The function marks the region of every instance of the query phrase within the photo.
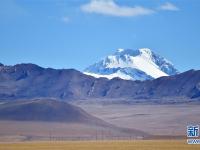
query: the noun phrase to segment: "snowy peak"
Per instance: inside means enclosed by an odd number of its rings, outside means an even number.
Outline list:
[[[163,57],[160,56],[149,49],[147,48],[142,48],[134,50],[130,49],[118,49],[113,55],[109,55],[99,62],[92,65],[85,69],[84,72],[85,74],[94,76],[95,77],[105,77],[109,79],[116,77],[129,80],[145,80],[154,79],[163,76],[174,75],[178,73],[177,69],[174,67],[172,63]]]
[[[152,55],[152,51],[150,49],[146,48],[143,48],[134,50],[130,49],[118,49],[116,53],[114,54],[117,55],[125,55],[134,56],[141,55],[149,57],[153,56]]]

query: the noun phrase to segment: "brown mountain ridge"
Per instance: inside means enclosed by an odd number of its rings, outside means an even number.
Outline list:
[[[200,70],[190,70],[186,72],[176,75],[164,77],[159,78],[154,80],[140,81],[134,81],[124,80],[117,78],[110,80],[103,78],[95,78],[84,74],[76,70],[72,69],[61,69],[43,68],[33,64],[19,64],[14,66],[0,66],[0,99],[3,100],[29,99],[50,97],[65,100],[75,100],[110,99],[125,99],[131,102],[140,100],[147,101],[156,100],[157,103],[159,103],[158,99],[175,99],[181,102],[199,101],[200,95]]]

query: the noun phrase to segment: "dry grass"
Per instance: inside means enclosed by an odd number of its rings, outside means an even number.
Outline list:
[[[166,140],[145,140],[141,141],[137,140],[138,141],[79,141],[73,142],[67,141],[69,142],[63,141],[64,142],[59,141],[59,142],[54,141],[44,142],[31,142],[11,143],[1,143],[0,146],[0,150],[135,150],[133,149],[140,150],[190,150],[198,150],[200,149],[200,145],[190,145],[186,144],[186,140],[178,140],[174,141]]]

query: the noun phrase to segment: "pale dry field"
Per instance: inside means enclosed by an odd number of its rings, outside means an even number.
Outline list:
[[[200,149],[200,145],[188,145],[185,140],[178,140],[174,141],[166,140],[137,140],[135,141],[83,141],[69,142],[71,141],[65,142],[60,142],[62,141],[56,142],[31,142],[11,143],[1,143],[0,146],[0,150],[135,150],[185,150],[198,150]]]
[[[133,105],[117,104],[108,105],[92,104],[77,104],[89,113],[110,123],[121,127],[130,128],[136,129],[154,135],[181,135],[186,136],[186,129],[187,125],[192,124],[196,124],[200,125],[200,105],[189,104],[169,105],[142,105],[137,104]]]
[[[145,133],[135,130],[125,130],[117,127],[111,126],[101,126],[89,124],[74,123],[50,122],[46,122],[26,121],[0,121],[0,142],[9,142],[30,141],[47,141],[52,139],[53,140],[86,140],[91,139],[89,140],[116,139],[131,139],[140,138],[145,135]]]

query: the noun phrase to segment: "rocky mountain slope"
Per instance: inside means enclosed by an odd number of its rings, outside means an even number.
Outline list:
[[[176,75],[171,76],[167,76],[152,80],[142,81],[137,81],[123,80],[119,78],[115,78],[111,80],[104,78],[95,78],[84,74],[78,71],[71,69],[62,69],[58,70],[49,68],[43,68],[33,64],[20,64],[13,66],[0,66],[0,100],[7,100],[26,99],[50,97],[66,100],[103,99],[125,99],[131,101],[142,99],[150,100],[151,99],[171,98],[174,99],[180,98],[193,99],[198,99],[200,96],[200,71],[190,70],[186,72]]]

